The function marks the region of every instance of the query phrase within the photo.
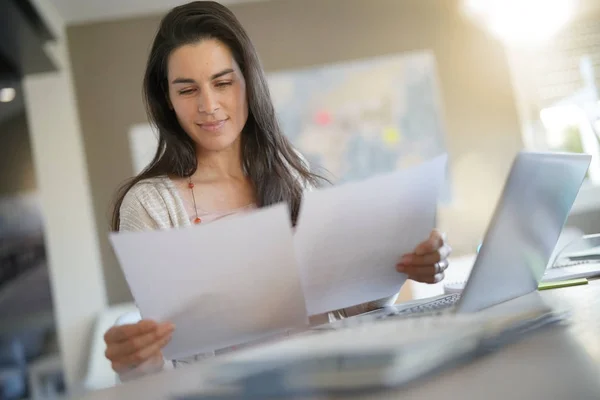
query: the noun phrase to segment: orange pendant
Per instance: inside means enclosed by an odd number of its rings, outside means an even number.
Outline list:
[[[195,217],[194,223],[197,224],[201,223],[201,219],[197,217],[196,219]]]

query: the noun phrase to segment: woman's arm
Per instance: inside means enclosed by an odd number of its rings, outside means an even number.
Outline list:
[[[119,227],[119,232],[134,232],[147,231],[159,229],[159,223],[153,218],[142,200],[147,196],[147,190],[143,190],[138,186],[134,186],[126,195],[123,200],[120,210]],[[152,373],[160,371],[170,364],[165,362],[162,356],[151,358],[131,368],[117,370],[117,382],[125,382]],[[137,311],[123,315],[115,322],[114,327],[137,324],[142,321],[141,312]]]
[[[148,193],[139,186],[133,186],[124,197],[120,208],[119,223],[119,231],[124,232],[134,232],[155,230],[159,229],[159,224],[152,216],[148,208],[149,201],[147,201]]]

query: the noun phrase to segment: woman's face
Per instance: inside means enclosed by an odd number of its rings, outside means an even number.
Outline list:
[[[248,107],[245,80],[229,48],[218,40],[208,39],[196,43],[182,46],[172,52],[168,61],[168,75],[169,99],[180,125],[194,141],[199,151],[220,151],[228,148],[237,141],[248,118]]]

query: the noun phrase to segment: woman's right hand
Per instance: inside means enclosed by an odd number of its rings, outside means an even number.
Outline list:
[[[106,358],[111,361],[111,365],[113,370],[118,373],[135,368],[141,364],[151,361],[162,362],[162,348],[170,341],[172,333],[175,328],[173,324],[169,323],[159,323],[149,320],[143,320],[137,323],[117,326],[114,326],[105,333],[104,338],[107,347],[105,353]]]

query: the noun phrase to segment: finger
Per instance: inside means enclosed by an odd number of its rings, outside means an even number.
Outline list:
[[[448,268],[449,264],[448,260],[442,260],[436,263],[425,265],[401,265],[397,266],[398,272],[406,273],[408,275],[427,275],[431,276],[444,271]]]
[[[107,348],[105,352],[105,357],[112,361],[122,358],[139,351],[161,340],[168,335],[171,335],[174,329],[173,324],[161,324],[153,331],[139,336],[133,337],[126,341],[122,342],[111,343]]]
[[[420,244],[416,247],[414,253],[417,255],[422,255],[434,252],[444,245],[445,239],[445,234],[442,233],[436,230],[433,230],[430,235],[428,239]]]
[[[144,334],[128,338],[128,340],[117,342],[108,342],[106,351],[105,352],[105,356],[110,360],[114,360],[135,352],[170,334],[174,331],[174,326],[169,323],[164,323],[156,326],[154,330]]]
[[[420,266],[428,265],[432,265],[448,258],[452,251],[452,248],[446,244],[441,247],[436,251],[422,255],[412,254],[407,255],[403,256],[399,264],[407,266],[414,265],[422,265]]]
[[[113,327],[106,332],[104,336],[105,343],[113,343],[125,341],[132,337],[139,336],[151,332],[156,329],[158,325],[155,321],[147,320],[143,320],[139,322],[134,324],[121,325]]]
[[[413,256],[408,266],[417,267],[422,267],[431,266],[435,264],[441,260],[441,254],[438,252],[435,252],[419,256],[417,255]]]
[[[143,348],[128,356],[118,360],[117,362],[123,364],[130,366],[136,366],[141,364],[153,358],[156,354],[161,352],[162,348],[168,344],[171,339],[171,335],[170,334],[165,337],[149,346]]]
[[[124,372],[133,368],[135,368],[139,365],[127,364],[118,361],[110,363],[112,368],[116,373]],[[160,364],[163,360],[163,356],[161,350],[151,355],[144,363],[150,363],[155,364],[153,363]]]
[[[432,284],[437,283],[443,280],[445,276],[444,272],[440,272],[440,273],[433,275],[424,275],[420,274],[414,275],[409,275],[408,278],[415,281],[424,283],[428,283]]]

